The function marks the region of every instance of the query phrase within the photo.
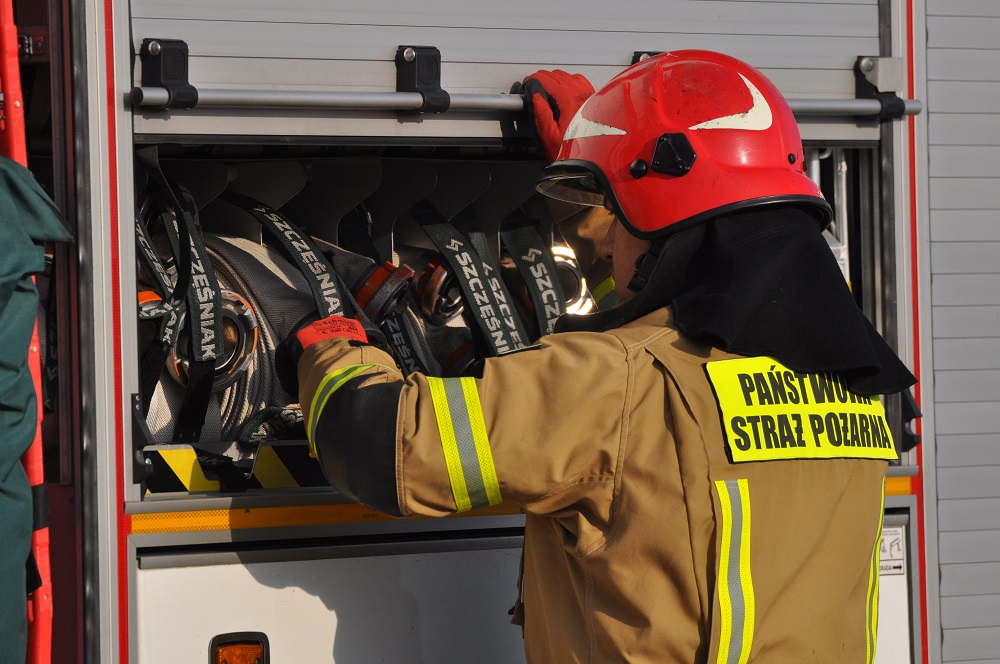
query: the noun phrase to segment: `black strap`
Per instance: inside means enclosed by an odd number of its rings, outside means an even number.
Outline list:
[[[556,320],[566,311],[565,298],[552,253],[551,243],[545,241],[535,224],[525,218],[505,223],[500,232],[501,239],[516,266],[531,299],[540,335],[553,333]]]
[[[394,312],[385,317],[380,327],[388,342],[392,348],[394,357],[405,375],[416,372],[426,375],[430,375],[430,371],[417,351],[418,343],[414,338],[412,329],[408,324],[402,312]]]
[[[458,282],[466,301],[465,311],[469,312],[492,356],[520,349],[528,345],[527,336],[511,303],[511,298],[504,288],[497,269],[484,260],[470,238],[460,231],[440,214],[431,204],[424,200],[410,208],[411,216],[418,222],[441,253]]]
[[[189,333],[191,337],[191,355],[188,366],[188,378],[184,396],[175,424],[173,439],[181,443],[193,443],[199,440],[210,400],[216,363],[223,353],[220,289],[211,263],[195,223],[194,212],[181,203],[174,189],[160,168],[156,146],[151,146],[137,151],[139,159],[145,164],[157,187],[155,193],[164,228],[170,241],[177,265],[177,279],[168,302],[174,302],[182,292],[186,294]],[[166,332],[162,331],[161,338],[147,352],[141,371],[143,406],[148,409],[153,390],[147,388],[152,376],[163,365],[152,366],[155,360],[171,347],[166,342]],[[163,275],[154,266],[153,270],[159,280]],[[139,255],[149,258],[144,249]]]
[[[226,192],[222,197],[248,212],[279,241],[286,253],[305,277],[308,282],[321,317],[327,317],[332,315],[364,317],[364,312],[358,307],[337,273],[329,262],[313,243],[311,237],[299,228],[279,212],[249,197],[233,192]]]
[[[42,377],[42,406],[44,414],[52,413],[55,409],[58,396],[58,370],[59,356],[58,347],[59,341],[58,322],[58,304],[55,274],[55,261],[49,264],[49,280],[45,308],[46,342],[44,363]]]
[[[137,158],[146,166],[148,174],[152,177],[155,183],[168,197],[174,209],[181,209],[181,205],[173,189],[168,182],[159,165],[158,148],[155,144],[136,150]],[[180,244],[180,253],[176,257],[178,265],[189,265],[191,260],[189,231],[186,226],[179,229],[182,240]],[[177,282],[173,291],[179,294],[186,293],[191,279],[190,273],[186,273],[182,270],[178,270]]]
[[[489,283],[492,292],[502,310],[506,306],[510,312],[510,317],[505,319],[513,335],[522,340],[520,348],[527,346],[530,342],[527,332],[518,312],[511,294],[500,274],[499,267],[489,247],[486,235],[472,211],[465,211],[457,216],[455,220],[457,229],[468,237],[482,262],[485,275],[489,278]]]
[[[299,228],[281,213],[247,196],[233,192],[226,192],[222,197],[249,213],[278,240],[308,282],[321,317],[334,315],[351,316],[360,320],[368,320],[369,316],[356,301],[333,266],[314,244],[310,235]],[[395,357],[406,370],[426,373],[427,369],[416,350],[416,343],[398,312],[387,316],[381,325]]]
[[[160,260],[153,246],[144,222],[137,209],[135,222],[137,256],[145,268],[146,273],[153,277],[163,298],[159,305],[142,307],[139,313],[141,319],[160,319],[156,340],[146,349],[140,362],[139,389],[143,414],[147,413],[162,369],[179,334],[180,310],[183,305],[184,294],[178,292],[171,282],[170,276]]]
[[[26,584],[25,588],[28,595],[31,595],[43,585],[43,581],[40,574],[33,550],[29,550],[27,558],[25,562],[26,568]]]
[[[162,320],[157,338],[162,342],[173,346],[179,333],[179,313],[183,306],[185,294],[177,291],[170,276],[152,245],[152,241],[143,221],[137,211],[135,223],[137,256],[148,274],[154,277],[162,299],[159,304],[141,307],[139,314],[140,319],[146,320],[157,319]]]
[[[35,531],[50,527],[51,522],[51,512],[48,489],[48,485],[44,482],[31,486],[32,498],[32,530]]]
[[[189,230],[191,257],[190,273],[192,278],[187,294],[187,306],[188,328],[191,339],[191,355],[188,362],[186,389],[175,423],[174,438],[179,443],[198,442],[211,398],[216,364],[223,352],[220,288],[206,249],[194,223],[194,217],[183,207],[180,216],[171,208],[164,208],[162,215],[163,222],[172,246],[178,247],[181,240],[178,228],[187,224]],[[178,271],[183,271],[179,264]]]

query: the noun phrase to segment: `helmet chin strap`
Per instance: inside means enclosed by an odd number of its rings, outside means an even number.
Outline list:
[[[636,293],[640,292],[648,283],[659,261],[659,257],[665,244],[664,240],[656,240],[650,246],[648,250],[636,259],[634,272],[628,284],[628,289]]]

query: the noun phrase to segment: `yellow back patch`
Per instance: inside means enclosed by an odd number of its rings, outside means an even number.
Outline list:
[[[726,360],[706,363],[706,370],[718,402],[730,456],[734,463],[791,459],[854,458],[893,460],[898,458],[882,404],[876,397],[865,397],[849,393],[841,376],[834,373],[811,374],[797,373],[767,356]]]

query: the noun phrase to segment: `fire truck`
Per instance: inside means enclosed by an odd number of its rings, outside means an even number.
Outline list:
[[[506,504],[444,519],[388,519],[327,487],[301,439],[283,434],[287,408],[253,409],[249,394],[214,382],[208,417],[191,430],[185,399],[202,363],[194,329],[208,323],[190,311],[172,351],[151,374],[145,352],[164,335],[161,318],[175,301],[148,294],[209,262],[232,297],[220,304],[233,372],[273,384],[246,344],[264,343],[310,288],[265,216],[338,267],[362,255],[351,277],[386,261],[416,265],[412,279],[433,271],[435,246],[413,209],[428,200],[447,221],[477,216],[482,245],[500,270],[513,275],[503,233],[513,215],[528,221],[562,279],[564,312],[596,306],[595,292],[532,188],[542,166],[523,96],[511,85],[540,68],[579,72],[598,87],[627,66],[661,51],[696,48],[724,51],[762,70],[786,96],[801,128],[808,169],[836,211],[826,237],[863,311],[921,381],[911,392],[885,399],[901,459],[889,467],[882,550],[878,664],[1000,661],[1000,446],[1000,365],[996,262],[1000,132],[1000,8],[984,0],[720,0],[498,2],[378,0],[362,5],[304,0],[130,0],[6,0],[3,86],[6,132],[23,110],[26,162],[74,228],[75,242],[52,247],[42,289],[40,362],[50,394],[37,445],[44,449],[51,565],[31,599],[31,662],[399,662],[523,662],[522,636],[507,614],[514,601],[524,517]],[[462,349],[446,334],[425,347],[440,363]],[[242,268],[236,256],[253,256],[264,269]],[[288,283],[263,286],[277,272]],[[445,308],[450,291],[432,292]]]

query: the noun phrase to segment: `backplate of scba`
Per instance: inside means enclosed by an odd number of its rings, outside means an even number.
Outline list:
[[[173,156],[159,160],[163,174],[197,213],[197,234],[207,238],[232,238],[276,252],[281,248],[245,205],[234,204],[241,196],[264,205],[295,224],[323,253],[344,252],[375,265],[391,264],[414,270],[411,307],[434,325],[460,329],[471,339],[473,324],[461,315],[463,297],[454,278],[417,287],[422,275],[445,268],[440,249],[414,211],[421,206],[432,208],[437,218],[467,232],[474,229],[486,242],[491,257],[509,287],[519,279],[503,237],[509,226],[533,226],[548,249],[568,312],[585,313],[595,306],[572,250],[555,229],[545,200],[534,190],[542,165],[535,161],[465,158],[310,157],[306,158],[192,158]],[[228,433],[222,424],[187,446],[169,435],[176,409],[160,407],[158,413],[139,411],[136,433],[137,457],[136,478],[151,494],[166,495],[326,486],[302,439],[248,439]],[[256,300],[241,288],[226,286],[220,277],[222,329],[226,349],[246,350],[268,333]],[[157,386],[157,402],[182,400],[191,338],[182,333]],[[136,188],[141,217],[155,230],[156,223],[145,213],[153,185],[146,167],[138,166]],[[224,403],[241,395],[228,376],[216,380],[212,398]],[[447,354],[459,364],[481,357],[482,344],[474,354],[449,347]],[[298,285],[296,293],[291,286],[275,299],[308,299],[308,289]],[[163,304],[148,292],[140,277],[140,307]],[[243,366],[238,358],[225,357],[221,365],[230,370]],[[213,262],[221,249],[217,241],[205,243]],[[165,263],[171,261],[169,248],[163,239],[159,248]],[[343,284],[351,291],[357,287],[353,274]],[[515,292],[522,306],[529,298],[525,291]],[[437,308],[426,308],[426,298],[437,299]],[[437,351],[443,337],[428,342]],[[266,269],[257,274],[273,279]],[[280,473],[262,466],[279,466]],[[301,300],[299,313],[287,317],[301,319]],[[531,333],[528,343],[541,334]]]

